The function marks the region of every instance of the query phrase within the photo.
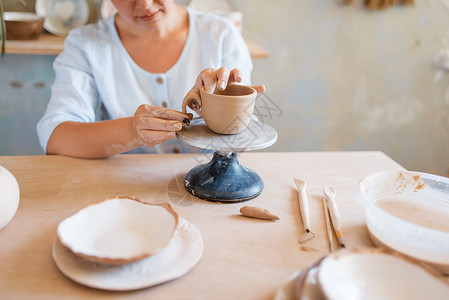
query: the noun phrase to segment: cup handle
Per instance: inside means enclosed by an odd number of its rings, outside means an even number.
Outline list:
[[[193,110],[200,116],[202,116],[201,109],[202,104],[200,95],[196,92],[190,91],[184,98],[182,104],[182,111],[183,113],[187,113],[187,109],[186,108],[187,106]]]

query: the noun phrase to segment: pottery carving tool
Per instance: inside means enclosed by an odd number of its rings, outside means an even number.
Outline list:
[[[299,202],[301,216],[303,221],[304,229],[305,232],[300,241],[301,244],[315,237],[315,235],[312,231],[311,233],[308,203],[306,192],[306,182],[302,180],[294,178],[294,181],[296,185],[298,190]]]
[[[325,221],[327,233],[330,249],[331,252],[334,252],[333,237],[332,230],[330,222],[331,222],[329,214],[328,206],[327,205],[326,200],[325,198],[321,198],[323,199],[323,206],[325,218]]]
[[[334,187],[323,187],[323,193],[326,199],[332,222],[333,227],[338,240],[338,241],[340,248],[346,248],[345,242],[343,236],[342,225],[340,216],[337,205],[335,201],[335,197],[336,193]]]

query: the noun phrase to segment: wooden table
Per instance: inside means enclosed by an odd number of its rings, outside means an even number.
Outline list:
[[[343,229],[348,247],[373,247],[367,231],[363,209],[356,199],[357,186],[360,179],[374,172],[386,170],[403,170],[402,167],[381,152],[324,152],[302,153],[258,153],[239,153],[239,161],[259,174],[266,185],[260,197],[246,203],[234,204],[218,204],[191,197],[182,186],[182,179],[187,172],[200,163],[206,163],[209,159],[207,155],[191,154],[144,155],[119,155],[107,159],[95,160],[76,159],[59,156],[0,156],[0,164],[12,172],[17,179],[21,190],[20,206],[13,220],[0,231],[0,299],[91,299],[95,298],[128,299],[272,299],[277,289],[283,285],[290,274],[311,264],[329,252],[325,229],[321,193],[323,185],[336,186],[338,203],[343,222]],[[133,195],[149,202],[169,202],[180,215],[198,227],[204,239],[204,254],[197,266],[182,278],[158,286],[131,292],[109,292],[84,287],[65,277],[58,269],[52,259],[51,250],[58,223],[93,202],[119,195]],[[307,249],[300,249],[299,240],[303,233],[299,211],[297,191],[293,181],[294,177],[307,180],[312,229],[318,237],[306,243]],[[239,215],[239,209],[244,205],[252,205],[266,208],[279,216],[280,220],[276,222],[251,219]]]

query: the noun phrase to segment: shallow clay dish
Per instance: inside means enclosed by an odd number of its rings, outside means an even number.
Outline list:
[[[424,173],[405,171],[389,171],[375,173],[364,178],[359,184],[357,197],[365,210],[367,227],[372,240],[377,246],[398,251],[409,256],[426,262],[443,274],[449,274],[449,178]]]
[[[432,299],[447,299],[449,292],[449,284],[444,277],[417,261],[396,253],[374,248],[370,249],[340,251],[329,255],[321,262],[318,272],[318,279],[323,293],[327,299],[332,300],[342,299],[351,300],[405,299],[409,300]]]
[[[169,243],[175,233],[179,217],[169,204],[148,204],[133,198],[112,198],[89,206],[61,222],[57,229],[58,240],[75,254],[88,260],[104,264],[117,265],[125,264],[137,261],[155,254],[164,249]]]

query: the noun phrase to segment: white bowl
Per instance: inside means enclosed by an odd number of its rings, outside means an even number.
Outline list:
[[[44,28],[51,33],[56,35],[63,36],[67,34],[72,29],[85,25],[89,18],[89,4],[87,0],[36,0],[35,5],[36,14],[45,17]]]
[[[419,300],[423,299],[442,300],[448,299],[449,291],[449,283],[439,274],[415,260],[406,257],[397,253],[390,253],[381,249],[368,249],[356,250],[345,250],[334,253],[326,257],[319,266],[318,275],[319,284],[327,300],[361,300],[396,299]]]
[[[295,290],[296,299],[307,300],[326,300],[321,289],[318,276],[319,272],[319,268],[322,261],[321,259],[311,266],[303,270],[301,275],[297,277],[296,284],[296,292]]]
[[[149,204],[133,198],[113,198],[88,206],[72,216],[62,221],[57,228],[57,234],[61,243],[77,255],[92,261],[105,264],[118,265],[137,261],[157,253],[162,250],[168,245],[174,234],[178,223],[178,216],[169,204]]]
[[[449,178],[417,172],[399,171],[387,171],[373,174],[362,179],[358,188],[358,199],[365,209],[367,226],[372,240],[378,246],[392,249],[430,264],[442,273],[449,274]]]

